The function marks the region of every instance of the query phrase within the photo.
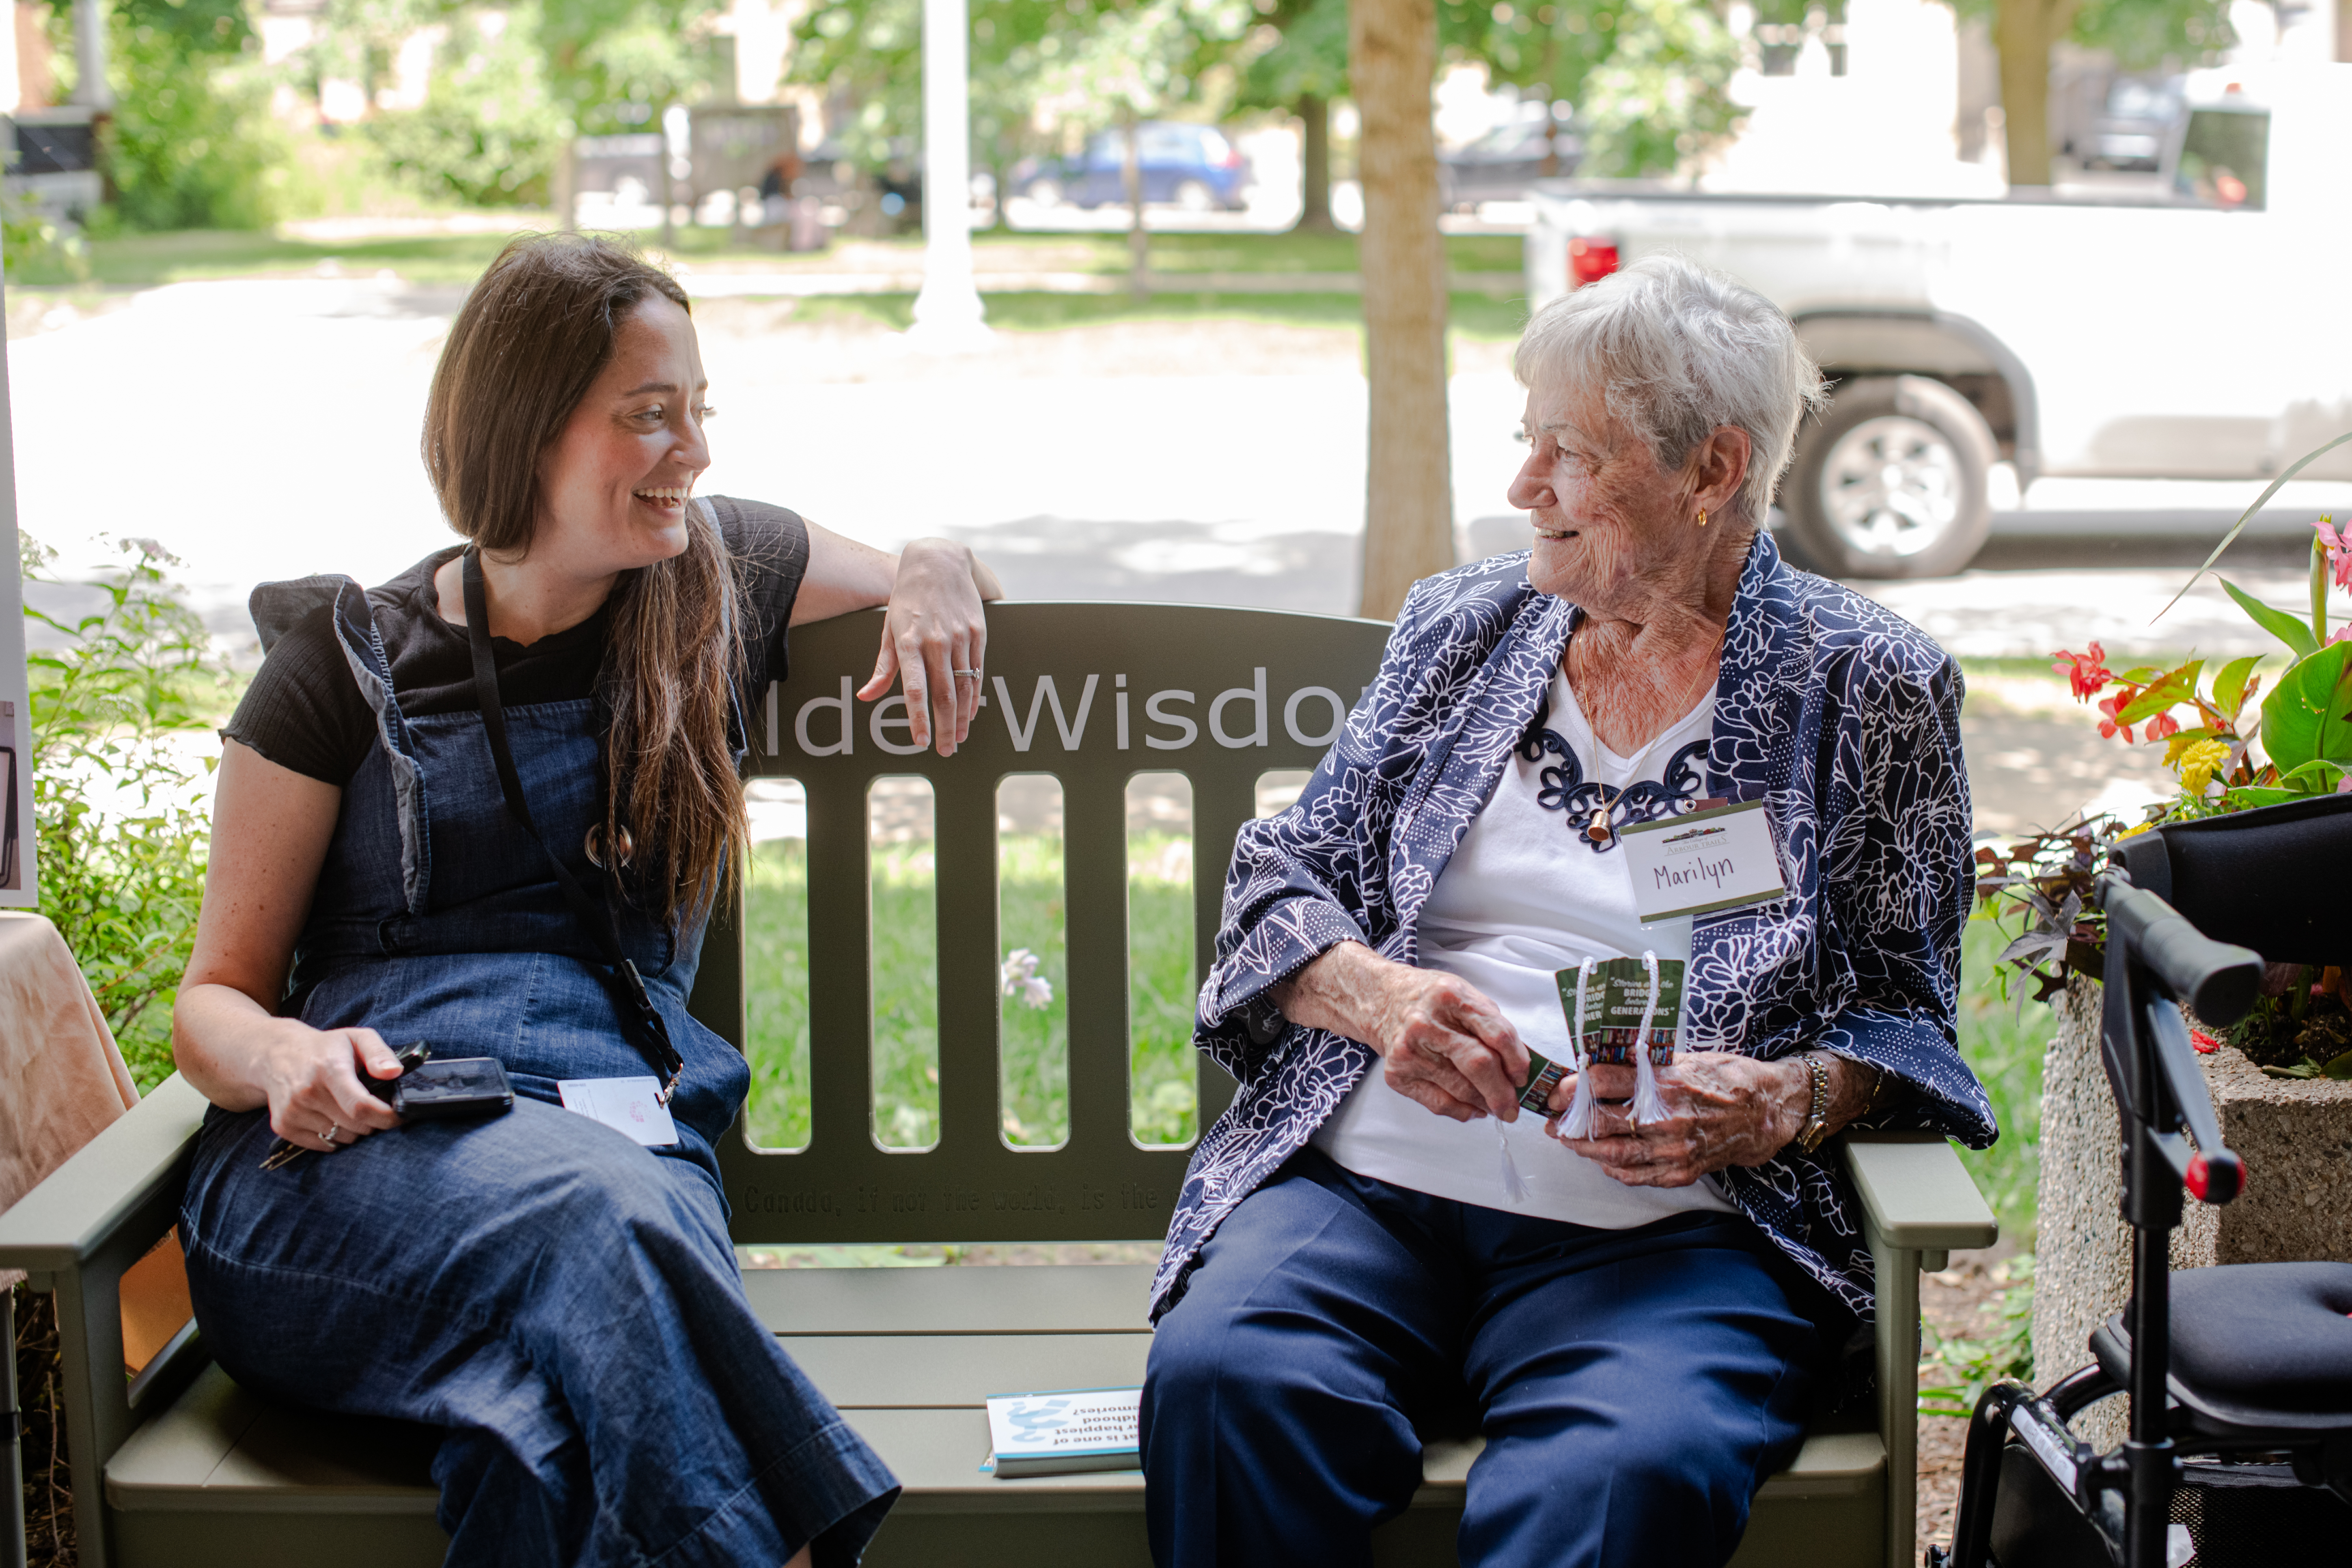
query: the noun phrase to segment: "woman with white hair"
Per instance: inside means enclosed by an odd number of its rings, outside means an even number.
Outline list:
[[[1242,1085],[1195,1154],[1152,1296],[1157,1331],[1142,1411],[1151,1544],[1160,1565],[1369,1563],[1372,1527],[1407,1506],[1422,1477],[1422,1435],[1467,1423],[1486,1438],[1469,1476],[1459,1554],[1467,1564],[1721,1564],[1738,1546],[1757,1488],[1790,1459],[1871,1308],[1871,1266],[1854,1196],[1824,1140],[1849,1124],[1929,1130],[1981,1148],[1997,1134],[1987,1098],[1954,1047],[1960,931],[1971,894],[1970,822],[1954,662],[1920,631],[1843,587],[1789,567],[1759,525],[1820,380],[1784,316],[1753,291],[1675,258],[1654,257],[1569,296],[1531,320],[1517,353],[1530,452],[1509,497],[1532,514],[1533,552],[1492,558],[1418,584],[1400,616],[1380,674],[1294,808],[1241,831],[1196,1038]],[[1663,886],[1657,824],[1705,810],[1740,863],[1730,909]],[[1561,1065],[1548,1092],[1532,1057]]]

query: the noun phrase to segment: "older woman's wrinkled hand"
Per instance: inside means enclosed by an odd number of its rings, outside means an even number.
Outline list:
[[[1272,992],[1276,1005],[1292,1022],[1329,1030],[1370,1046],[1382,1058],[1388,1085],[1437,1114],[1465,1122],[1492,1113],[1507,1121],[1517,1120],[1518,1086],[1526,1081],[1530,1059],[1514,1027],[1493,1001],[1460,977],[1386,960],[1359,942],[1344,942],[1321,955]]]
[[[1547,1130],[1572,1152],[1596,1162],[1616,1181],[1633,1186],[1682,1187],[1731,1165],[1756,1166],[1773,1159],[1802,1129],[1811,1105],[1811,1074],[1799,1058],[1768,1061],[1731,1052],[1680,1052],[1672,1065],[1656,1070],[1658,1089],[1669,1113],[1665,1121],[1633,1127],[1628,1113],[1636,1081],[1635,1068],[1599,1063],[1591,1068],[1597,1100],[1594,1136],[1582,1139],[1559,1138],[1559,1120],[1575,1090],[1575,1075],[1569,1075],[1553,1091]]]

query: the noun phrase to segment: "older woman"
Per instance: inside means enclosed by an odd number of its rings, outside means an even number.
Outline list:
[[[1758,527],[1819,380],[1783,315],[1754,292],[1678,259],[1652,258],[1543,310],[1517,351],[1530,454],[1509,495],[1533,516],[1535,547],[1420,583],[1402,609],[1380,676],[1294,809],[1242,831],[1197,1038],[1243,1085],[1196,1154],[1158,1279],[1143,1432],[1153,1551],[1163,1568],[1219,1563],[1366,1563],[1372,1527],[1407,1505],[1421,1477],[1421,1432],[1468,1415],[1484,1432],[1459,1542],[1465,1563],[1721,1563],[1736,1549],[1757,1487],[1792,1456],[1838,1352],[1870,1310],[1870,1266],[1853,1195],[1822,1139],[1858,1119],[1990,1142],[1990,1108],[1954,1047],[1959,933],[1969,899],[1969,816],[1953,662],[1918,630],[1838,585],[1791,569]],[[1560,1061],[1573,1053],[1559,974],[1622,957],[1687,965],[1676,1053],[1637,1125],[1634,1066],[1593,1064],[1580,1137],[1561,1126],[1577,1075],[1551,1090],[1549,1122],[1518,1109],[1531,1049]],[[1662,919],[1628,876],[1628,830],[1710,804],[1762,801],[1785,893],[1743,909]]]

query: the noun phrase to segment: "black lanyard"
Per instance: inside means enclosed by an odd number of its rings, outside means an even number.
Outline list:
[[[625,1034],[655,1068],[663,1086],[657,1097],[665,1105],[679,1081],[683,1061],[669,1037],[666,1022],[650,998],[638,970],[623,951],[614,906],[614,878],[609,870],[602,876],[604,898],[593,896],[541,837],[529,810],[509,743],[488,621],[486,599],[478,551],[468,549],[463,555],[462,580],[475,688],[488,740],[509,812],[546,856],[582,930],[603,954],[611,973],[608,984]]]

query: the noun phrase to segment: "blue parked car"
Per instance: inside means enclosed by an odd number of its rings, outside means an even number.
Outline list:
[[[1145,121],[1139,127],[1139,155],[1144,199],[1149,204],[1171,204],[1190,211],[1240,210],[1245,206],[1243,193],[1250,179],[1247,160],[1215,127],[1183,122]],[[1066,201],[1087,209],[1125,203],[1126,131],[1122,128],[1097,133],[1077,157],[1027,161],[1014,171],[1013,191],[1047,206]]]

